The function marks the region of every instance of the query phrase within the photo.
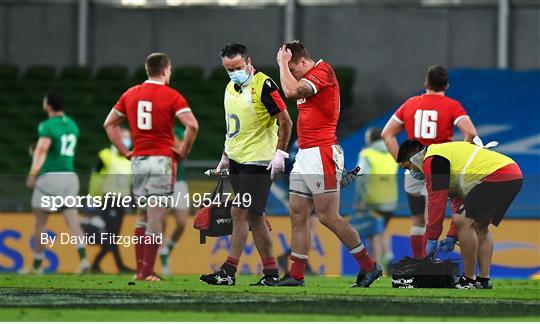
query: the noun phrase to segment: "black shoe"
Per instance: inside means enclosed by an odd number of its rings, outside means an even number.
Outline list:
[[[211,285],[226,285],[230,286],[235,285],[235,275],[231,276],[226,273],[223,269],[220,269],[220,270],[211,274],[207,275],[202,275],[200,276],[200,280],[207,283]]]
[[[476,282],[474,284],[475,288],[478,289],[493,289],[490,278],[486,280],[481,280],[483,281],[476,280]]]
[[[456,283],[455,288],[460,289],[476,289],[476,281],[471,280],[462,275],[459,280],[457,284]]]
[[[250,286],[275,286],[279,283],[280,279],[279,276],[275,275],[264,275],[258,282],[250,284]]]
[[[304,286],[304,280],[298,280],[291,276],[287,273],[280,279],[276,285],[277,286]]]
[[[357,276],[356,283],[351,286],[351,288],[360,288],[364,287],[366,288],[370,286],[375,280],[379,279],[382,275],[382,267],[377,263],[376,262],[374,268],[372,271],[368,272],[360,272]]]

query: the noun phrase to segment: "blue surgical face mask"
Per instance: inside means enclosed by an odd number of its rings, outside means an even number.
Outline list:
[[[231,72],[228,71],[229,76],[232,81],[237,84],[240,85],[244,84],[249,78],[250,77],[250,73],[247,72],[245,67],[244,69],[238,70]]]
[[[425,176],[422,172],[414,170],[410,170],[410,173],[411,177],[415,179],[420,181],[425,180]]]
[[[129,138],[123,138],[122,141],[126,148],[131,149],[132,145],[132,140]]]

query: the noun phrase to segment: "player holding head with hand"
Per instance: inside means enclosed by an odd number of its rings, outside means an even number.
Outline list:
[[[382,268],[370,257],[357,232],[339,213],[341,175],[344,169],[342,148],[338,145],[336,131],[340,110],[340,90],[334,70],[331,65],[321,60],[315,62],[301,42],[296,41],[282,45],[277,54],[277,61],[279,65],[281,85],[287,98],[296,99],[299,113],[297,127],[299,148],[290,177],[290,215],[292,228],[291,257],[292,264],[289,272],[280,281],[280,286],[303,286],[305,269],[308,262],[308,252],[310,248],[310,235],[308,223],[309,216],[314,208],[321,223],[331,230],[349,250],[357,261],[361,270],[353,287],[368,287],[382,275]]]
[[[180,93],[168,86],[171,75],[171,60],[165,53],[152,53],[147,58],[145,64],[148,80],[127,90],[119,99],[105,120],[104,127],[110,140],[120,153],[132,160],[133,185],[133,192],[137,201],[141,197],[157,197],[157,201],[167,201],[158,197],[169,197],[174,191],[176,159],[182,160],[189,154],[198,133],[198,123],[186,101]],[[139,219],[136,225],[135,234],[140,240],[135,246],[136,264],[136,280],[161,281],[160,277],[155,274],[154,265],[159,246],[156,241],[149,243],[145,242],[145,236],[153,235],[157,236],[162,235],[164,220],[167,214],[167,206],[163,203],[139,207]],[[127,119],[133,135],[133,151],[129,151],[122,141],[120,124]],[[184,140],[181,146],[176,146],[174,140],[173,125],[176,118],[185,126]]]

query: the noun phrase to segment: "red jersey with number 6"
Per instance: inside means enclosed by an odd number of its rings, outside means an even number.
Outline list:
[[[340,110],[340,91],[335,72],[331,65],[321,60],[319,60],[312,69],[307,72],[302,80],[308,83],[313,89],[314,94],[310,97],[297,100],[297,107],[299,112],[297,128],[299,148],[303,149],[312,147],[332,145],[337,143],[336,130],[338,122]]]
[[[443,95],[427,94],[424,94],[408,99],[395,113],[392,117],[393,120],[403,125],[409,139],[417,139],[425,146],[432,144],[450,142],[452,139],[454,126],[463,118],[468,118],[466,111],[459,102]]]
[[[174,144],[174,139],[173,128],[175,117],[180,113],[191,111],[185,99],[180,93],[164,84],[154,81],[149,80],[127,90],[120,98],[114,107],[114,111],[122,116],[126,116],[128,120],[130,128],[132,132],[134,149],[133,156],[167,156],[173,158],[174,154],[171,148]]]

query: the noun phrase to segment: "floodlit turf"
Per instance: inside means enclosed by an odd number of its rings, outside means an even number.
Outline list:
[[[169,276],[161,283],[138,282],[134,285],[128,285],[131,276],[121,275],[41,275],[37,276],[1,274],[0,279],[0,320],[21,321],[43,320],[74,321],[90,320],[101,321],[180,321],[184,320],[197,321],[251,321],[255,320],[274,321],[331,321],[466,320],[540,320],[540,281],[526,280],[494,280],[494,290],[412,289],[392,289],[388,278],[378,281],[370,289],[353,289],[347,287],[355,280],[350,277],[306,277],[307,287],[251,287],[247,285],[258,280],[256,276],[239,276],[235,287],[223,287],[209,286],[198,281],[197,276]]]

